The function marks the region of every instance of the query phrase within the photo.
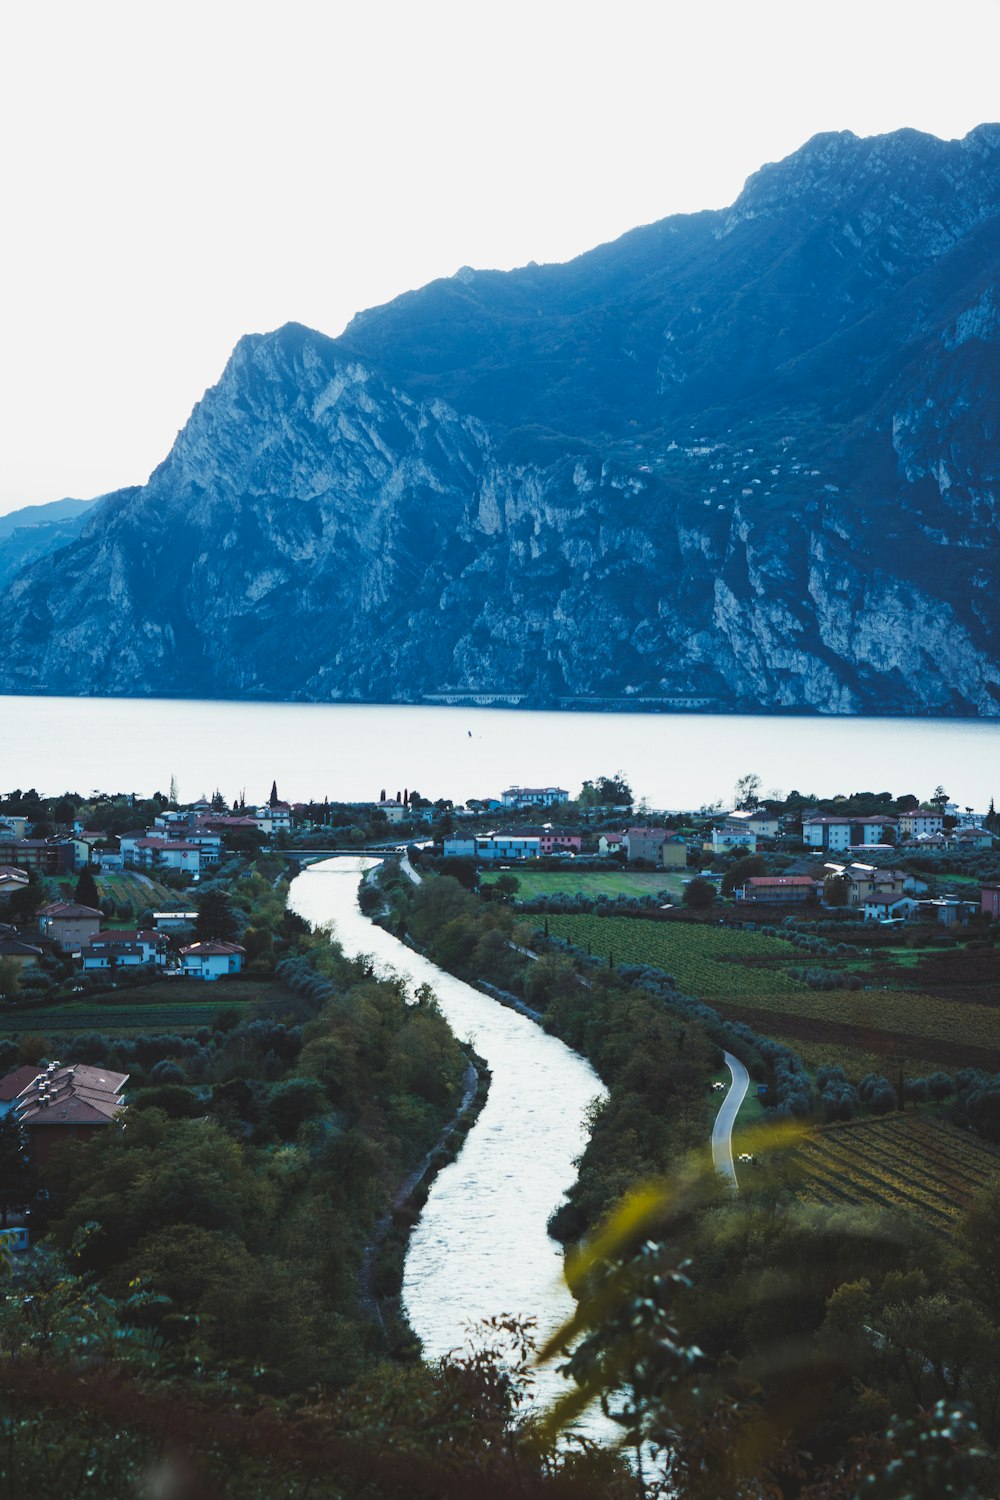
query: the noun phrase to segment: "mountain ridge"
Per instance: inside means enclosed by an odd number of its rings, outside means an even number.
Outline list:
[[[24,567],[0,601],[7,650],[0,691],[137,693],[362,701],[512,701],[531,706],[698,706],[741,711],[1000,715],[999,524],[996,501],[1000,236],[1000,126],[988,125],[953,143],[907,131],[868,139],[832,132],[752,176],[732,207],[658,221],[560,266],[461,272],[356,317],[338,340],[296,324],[243,338],[148,483],[104,498],[69,545]]]

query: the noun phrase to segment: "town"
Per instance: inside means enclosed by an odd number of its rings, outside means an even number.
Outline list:
[[[740,777],[730,804],[680,811],[646,807],[621,771],[568,788],[514,784],[461,805],[402,786],[357,802],[283,800],[276,778],[261,801],[215,796],[184,805],[170,795],[9,793],[0,799],[0,1246],[13,1263],[14,1291],[0,1306],[13,1341],[56,1277],[73,1317],[136,1350],[152,1369],[161,1356],[280,1408],[290,1422],[304,1388],[322,1383],[337,1394],[336,1434],[354,1421],[353,1391],[415,1378],[414,1307],[402,1305],[404,1259],[428,1192],[511,1068],[531,1081],[533,1036],[589,1067],[606,1096],[585,1106],[584,1150],[546,1211],[549,1234],[567,1251],[628,1211],[635,1184],[665,1183],[684,1205],[678,1242],[666,1238],[649,1270],[697,1291],[675,1314],[717,1367],[708,1385],[712,1412],[727,1410],[750,1373],[795,1430],[781,1378],[760,1369],[759,1353],[786,1347],[788,1317],[808,1332],[804,1380],[837,1410],[816,1464],[836,1464],[845,1435],[878,1423],[869,1408],[911,1411],[959,1392],[992,1448],[1000,1440],[985,1359],[950,1379],[953,1320],[991,1349],[996,1323],[984,1266],[995,1261],[995,1185],[1000,1169],[1000,1048],[995,1025],[1000,926],[1000,825],[993,805],[977,813],[945,792],[762,795],[757,774]],[[304,921],[290,893],[322,878],[328,860],[345,867],[347,900],[361,925],[392,943],[398,974],[382,972],[361,943],[348,954],[320,920]],[[493,1057],[484,1021],[470,1043],[425,981],[428,961],[442,986],[458,978],[504,1020],[515,1010],[528,1033]],[[435,1403],[462,1365],[419,1365]],[[474,1424],[462,1460],[474,1464],[491,1440]],[[760,1302],[759,1277],[779,1277],[781,1299]],[[300,1471],[294,1424],[279,1461]],[[363,1472],[371,1447],[366,1434],[346,1458]],[[48,1313],[47,1341],[67,1336],[63,1313]],[[844,1339],[865,1391],[844,1380]],[[245,1432],[209,1460],[227,1466]],[[515,1220],[507,1220],[511,1254],[524,1255]],[[716,1278],[734,1287],[732,1306],[713,1295]],[[917,1360],[916,1394],[899,1374]],[[529,1147],[543,1159],[551,1148],[543,1132]],[[250,1472],[275,1476],[258,1454]]]

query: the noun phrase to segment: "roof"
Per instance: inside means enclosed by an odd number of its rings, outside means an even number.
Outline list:
[[[88,946],[97,948],[124,943],[145,943],[168,947],[168,939],[164,933],[148,929],[139,930],[129,929],[106,929],[93,936]]]
[[[216,956],[228,956],[234,954],[245,954],[245,949],[239,945],[214,939],[200,942],[181,948],[181,955],[185,957],[190,956],[198,958]]]
[[[120,1092],[128,1078],[127,1074],[81,1064],[65,1067],[53,1064],[44,1070],[33,1069],[35,1075],[17,1097],[17,1116],[28,1126],[80,1124],[108,1124],[122,1104]]]
[[[788,875],[786,876],[763,876],[751,877],[745,882],[746,886],[760,887],[767,886],[775,886],[782,887],[791,886],[795,887],[810,886],[817,884],[812,878],[806,875]]]
[[[6,1075],[0,1081],[0,1102],[9,1102],[16,1098],[26,1086],[33,1082],[39,1071],[38,1067],[34,1065],[25,1065]]]
[[[38,914],[40,918],[44,917],[50,920],[77,920],[85,918],[96,918],[100,920],[104,914],[98,909],[71,902],[54,902],[42,907]]]
[[[42,949],[26,943],[16,938],[0,938],[0,957],[42,957]]]
[[[16,866],[4,864],[0,866],[0,877],[17,877],[25,881],[29,879],[28,872]]]
[[[890,906],[898,904],[903,901],[912,901],[911,897],[897,893],[893,894],[888,893],[884,894],[879,893],[866,898],[866,905],[881,905]]]

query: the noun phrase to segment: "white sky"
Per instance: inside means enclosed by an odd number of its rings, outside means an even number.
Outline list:
[[[4,293],[0,447],[0,512],[65,495],[89,496],[146,479],[241,335],[295,319],[336,335],[355,312],[466,264],[497,267],[565,259],[645,221],[731,202],[752,170],[791,152],[817,131],[848,128],[863,136],[908,125],[950,138],[999,115],[1000,0],[759,0],[658,0],[489,0],[197,0],[41,0],[3,8],[0,24],[0,274]]]

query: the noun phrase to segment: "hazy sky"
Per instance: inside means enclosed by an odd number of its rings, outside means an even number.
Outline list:
[[[4,301],[0,453],[0,511],[65,495],[89,496],[146,479],[241,334],[297,320],[336,334],[356,311],[459,268],[562,259],[668,213],[726,205],[759,164],[785,156],[817,131],[848,128],[865,135],[909,125],[950,138],[999,115],[1000,0],[760,0],[659,0],[659,4],[581,0],[281,0],[172,0],[46,0],[4,8],[0,28],[0,164],[4,226],[0,247]]]

